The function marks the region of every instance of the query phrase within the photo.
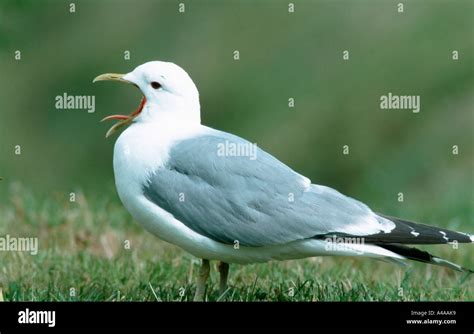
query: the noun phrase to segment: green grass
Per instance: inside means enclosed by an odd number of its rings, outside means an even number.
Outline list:
[[[194,282],[200,261],[187,253],[152,236],[131,219],[111,189],[104,192],[111,195],[76,193],[76,202],[69,202],[69,194],[55,194],[45,197],[35,196],[32,192],[16,183],[9,186],[8,201],[0,203],[0,235],[39,237],[39,251],[37,255],[18,252],[0,252],[0,288],[3,292],[3,299],[9,301],[156,301],[191,301],[195,287]],[[377,301],[474,300],[474,290],[471,277],[442,268],[413,263],[407,268],[368,259],[338,258],[312,258],[308,259],[241,266],[231,264],[230,289],[221,297],[218,292],[218,275],[214,264],[207,290],[207,300],[248,301]],[[473,268],[472,245],[461,245],[456,251],[449,246],[437,246],[427,248],[436,254]],[[125,248],[125,240],[130,241],[130,249]]]

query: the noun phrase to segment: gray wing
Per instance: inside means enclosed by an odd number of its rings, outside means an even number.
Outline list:
[[[384,222],[373,219],[376,215],[364,204],[345,196],[330,188],[310,184],[309,180],[298,174],[274,157],[241,138],[222,132],[214,131],[207,135],[182,141],[173,146],[169,154],[169,159],[165,166],[155,171],[144,186],[144,193],[147,198],[171,214],[191,229],[216,241],[230,245],[236,241],[245,246],[261,246],[285,243],[297,240],[311,238],[333,232],[352,233],[361,229],[364,235],[364,220],[367,220],[368,233],[380,233],[384,227]],[[375,221],[375,231],[373,225],[368,224],[370,219]]]

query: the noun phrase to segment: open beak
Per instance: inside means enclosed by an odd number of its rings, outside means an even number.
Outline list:
[[[115,120],[119,121],[113,125],[106,133],[106,138],[111,135],[119,129],[125,126],[130,124],[140,113],[143,109],[147,98],[143,97],[137,109],[129,115],[111,115],[104,118],[100,121]],[[107,74],[102,74],[96,77],[93,81],[93,83],[100,81],[115,81],[127,83],[131,84],[136,86],[136,84],[128,80],[124,79],[125,74],[109,73],[105,73]]]

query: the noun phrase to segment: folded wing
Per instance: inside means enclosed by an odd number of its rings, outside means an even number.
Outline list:
[[[341,194],[331,188],[315,185],[263,150],[257,149],[244,139],[222,132],[213,130],[207,135],[179,142],[170,150],[167,165],[153,172],[143,190],[148,199],[172,214],[179,220],[193,230],[214,240],[222,243],[231,244],[237,241],[244,246],[262,246],[280,244],[298,240],[312,238],[334,232],[361,236],[374,234],[389,233],[396,225],[392,222],[375,214],[364,204]]]

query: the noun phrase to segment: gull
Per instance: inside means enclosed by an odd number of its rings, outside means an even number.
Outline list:
[[[97,76],[93,82],[107,80],[129,83],[140,89],[143,97],[136,111],[128,115],[110,115],[103,120],[118,120],[107,132],[106,138],[121,128],[126,127],[114,144],[113,167],[117,192],[124,206],[136,221],[158,238],[181,248],[202,260],[194,297],[195,302],[205,300],[206,283],[209,276],[211,260],[220,261],[218,268],[220,275],[219,290],[222,296],[227,290],[229,263],[243,264],[321,256],[351,256],[372,258],[403,264],[407,259],[444,266],[458,271],[473,272],[456,264],[407,245],[420,244],[473,243],[474,237],[468,234],[430,226],[375,213],[365,204],[326,186],[314,184],[268,153],[242,138],[201,124],[199,93],[193,81],[185,70],[172,62],[150,61],[137,67],[127,74],[108,73]]]

